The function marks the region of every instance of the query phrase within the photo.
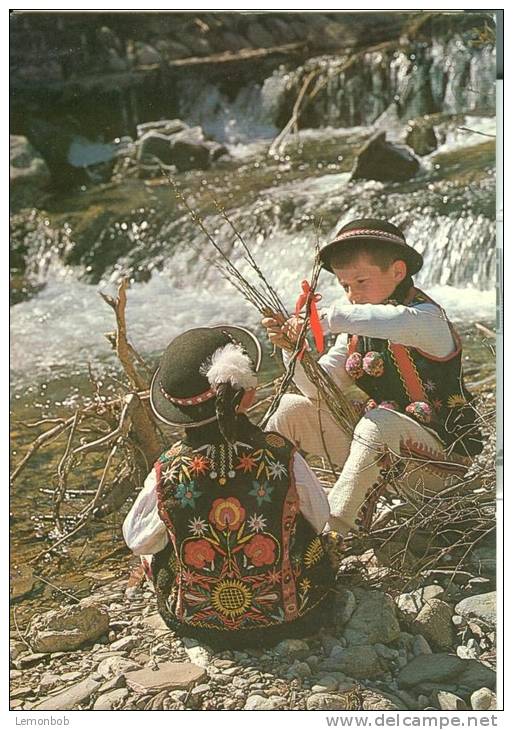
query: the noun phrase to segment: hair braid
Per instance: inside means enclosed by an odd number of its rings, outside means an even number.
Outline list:
[[[218,425],[222,435],[228,443],[233,443],[237,437],[237,414],[236,409],[239,404],[244,391],[242,388],[234,388],[230,382],[217,384],[215,406]]]

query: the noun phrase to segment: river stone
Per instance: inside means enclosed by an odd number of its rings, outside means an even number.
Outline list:
[[[495,628],[496,624],[496,591],[489,593],[471,596],[460,601],[455,607],[455,612],[467,619],[476,619],[491,628]]]
[[[32,707],[33,710],[72,710],[78,705],[86,701],[100,687],[99,683],[89,678],[81,682],[68,688],[62,692],[47,698],[41,702]]]
[[[406,140],[406,144],[413,150],[416,155],[423,156],[430,154],[437,149],[438,145],[437,137],[433,128],[433,122],[429,122],[421,119],[412,120],[408,123]]]
[[[187,128],[189,126],[179,119],[153,121],[142,123],[137,125],[137,138],[140,139],[147,133],[151,131],[155,131],[163,135],[168,136],[179,132]]]
[[[432,650],[424,636],[422,634],[418,634],[413,642],[412,647],[412,651],[414,656],[418,656],[423,655],[432,654]]]
[[[43,158],[30,143],[26,137],[19,135],[10,135],[10,190],[12,198],[11,205],[14,201],[19,208],[25,204],[33,206],[46,190],[51,178],[47,164]],[[27,565],[26,569],[31,570]]]
[[[370,138],[357,155],[351,174],[351,180],[368,179],[382,181],[405,181],[415,176],[420,167],[419,161],[412,155],[408,149],[386,141],[386,132],[379,132]]]
[[[129,696],[129,691],[125,688],[119,688],[101,695],[96,701],[93,706],[93,710],[113,710],[118,704]]]
[[[403,613],[417,615],[427,601],[433,598],[440,598],[444,591],[443,587],[436,585],[429,585],[411,592],[401,594],[396,599],[396,603],[398,607]]]
[[[377,643],[387,644],[397,639],[400,634],[400,627],[396,615],[396,607],[390,596],[379,591],[363,591],[359,590],[356,596],[357,606],[344,630],[344,637],[350,645],[365,645]]]
[[[412,624],[412,630],[417,632],[424,636],[430,644],[432,644],[441,649],[447,649],[451,647],[454,640],[452,619],[453,611],[449,605],[443,601],[433,597],[426,602],[416,617]]]
[[[298,639],[286,639],[277,644],[274,651],[280,656],[297,657],[306,656],[310,654],[310,647],[306,642]]]
[[[378,655],[373,646],[363,646],[358,645],[347,648],[339,647],[334,648],[328,660],[329,664],[338,670],[351,677],[358,678],[369,678],[376,677],[384,673]]]
[[[483,687],[472,693],[470,700],[471,706],[473,710],[479,710],[483,711],[492,710],[496,710],[497,708],[496,696],[492,690],[485,687]]]
[[[211,151],[207,144],[201,127],[192,127],[176,134],[171,139],[171,162],[176,166],[179,171],[184,171],[194,169],[206,169],[210,166],[211,156]]]
[[[262,697],[264,696],[254,694],[248,697],[244,706],[243,710],[259,710],[261,711],[278,710],[282,709],[286,706],[287,702],[286,698],[279,696]]]
[[[28,632],[30,644],[36,652],[47,652],[68,651],[78,648],[83,644],[98,638],[108,631],[109,621],[109,615],[104,609],[98,606],[84,606],[80,604],[49,612],[35,617],[30,624]]]
[[[137,646],[140,642],[140,638],[135,636],[130,635],[121,638],[115,641],[110,644],[110,649],[115,651],[119,650],[124,651],[129,651]]]
[[[112,656],[102,660],[97,668],[99,674],[106,679],[116,677],[121,674],[125,674],[134,670],[140,669],[140,665],[131,659],[118,656]]]
[[[179,662],[168,662],[160,665],[158,669],[154,671],[148,668],[141,669],[137,671],[128,672],[125,676],[126,682],[129,687],[139,694],[142,694],[150,691],[167,689],[171,690],[184,689],[188,689],[199,683],[208,676],[204,668],[191,663]]]
[[[434,695],[431,700],[434,704],[438,704],[442,711],[457,711],[466,710],[467,706],[464,700],[460,697],[452,693],[440,690],[433,693]]]
[[[399,687],[411,687],[422,684],[433,684],[432,689],[437,689],[436,685],[441,683],[456,682],[462,686],[467,687],[471,690],[483,687],[494,687],[496,680],[495,672],[476,660],[464,660],[450,654],[430,654],[416,657],[400,670],[397,679]]]

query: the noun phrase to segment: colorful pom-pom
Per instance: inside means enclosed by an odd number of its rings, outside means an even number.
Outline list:
[[[369,375],[373,377],[379,377],[383,375],[384,371],[384,361],[382,356],[379,352],[371,351],[367,352],[363,358],[363,370]]]
[[[424,402],[411,402],[406,408],[406,412],[411,415],[415,417],[418,421],[422,423],[427,424],[431,421],[432,415],[432,410],[429,404]]]
[[[364,373],[362,365],[362,357],[360,353],[354,352],[347,358],[345,368],[348,374],[353,378],[358,379],[363,376]]]

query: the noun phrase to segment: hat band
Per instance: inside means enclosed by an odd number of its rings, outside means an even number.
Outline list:
[[[345,232],[338,236],[332,243],[335,243],[345,239],[360,236],[371,236],[374,238],[381,238],[388,241],[392,241],[403,245],[406,243],[404,239],[394,234],[383,231],[377,231],[373,229],[356,229],[354,230]]]
[[[214,390],[210,389],[198,395],[185,398],[181,398],[170,396],[164,389],[161,382],[159,383],[160,391],[164,398],[174,404],[179,405],[185,406],[192,405],[196,405],[204,402],[213,398],[216,394]]]

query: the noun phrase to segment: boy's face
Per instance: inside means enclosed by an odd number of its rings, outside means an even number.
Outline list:
[[[339,268],[333,267],[333,271],[341,285],[344,289],[351,304],[380,304],[390,297],[398,285],[405,277],[407,273],[407,267],[405,262],[401,260],[394,261],[384,272],[367,254],[362,254],[351,263]]]

